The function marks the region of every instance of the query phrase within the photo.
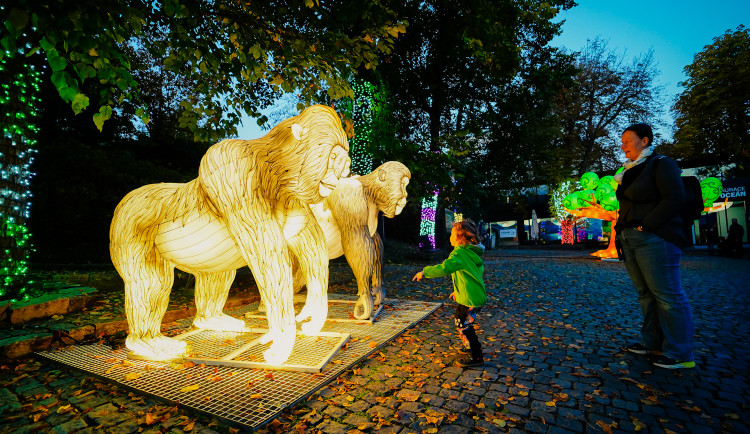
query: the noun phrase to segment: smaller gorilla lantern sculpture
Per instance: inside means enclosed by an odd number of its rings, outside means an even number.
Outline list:
[[[327,315],[328,260],[324,236],[309,207],[324,200],[349,171],[348,142],[339,117],[332,108],[318,105],[307,108],[299,115],[281,122],[264,137],[254,140],[224,140],[210,147],[201,161],[198,178],[184,184],[168,183],[146,185],[128,193],[116,208],[110,231],[110,252],[113,263],[125,283],[125,307],[129,328],[125,346],[138,355],[161,360],[184,356],[186,343],[162,335],[159,328],[168,304],[175,267],[196,277],[195,299],[197,311],[193,323],[198,328],[225,331],[244,331],[245,322],[222,313],[237,268],[248,266],[254,275],[262,298],[267,306],[269,333],[262,338],[262,343],[273,342],[263,355],[269,364],[282,364],[291,353],[296,333],[293,299],[293,277],[290,258],[295,257],[314,300],[307,316],[298,315],[296,321],[312,318],[301,327],[306,335],[320,332]]]
[[[354,316],[358,319],[366,319],[371,317],[375,305],[380,305],[385,297],[382,282],[383,243],[376,231],[378,222],[378,212],[382,211],[386,217],[392,218],[401,213],[407,202],[406,188],[411,176],[409,169],[400,162],[391,161],[385,163],[367,175],[344,178],[323,203],[310,206],[326,237],[329,259],[335,259],[344,254],[357,280],[359,298],[354,309]],[[302,285],[295,281],[295,291],[299,291]]]

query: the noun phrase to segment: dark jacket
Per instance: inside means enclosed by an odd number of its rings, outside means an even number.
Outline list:
[[[672,159],[654,154],[648,157],[646,161],[626,171],[621,184],[617,188],[616,195],[620,205],[619,215],[615,229],[618,232],[624,228],[642,226],[644,231],[654,232],[662,238],[682,248],[687,245],[684,224],[679,214],[685,199],[685,193],[682,181],[680,177],[681,171],[677,165]]]
[[[742,242],[743,237],[744,233],[744,228],[739,224],[733,222],[729,227],[727,240],[737,242]]]

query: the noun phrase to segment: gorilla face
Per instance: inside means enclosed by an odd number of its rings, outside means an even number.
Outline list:
[[[399,172],[397,173],[389,173],[385,181],[379,184],[382,190],[378,196],[380,200],[378,207],[384,214],[387,218],[392,218],[401,213],[407,202],[407,195],[406,188],[410,179],[408,175]]]
[[[407,176],[403,176],[400,182],[398,201],[396,203],[395,211],[394,215],[399,215],[402,211],[405,206],[406,206],[407,198],[406,186],[407,186],[410,180]]]

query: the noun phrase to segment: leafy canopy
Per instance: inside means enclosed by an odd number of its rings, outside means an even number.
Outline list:
[[[638,122],[657,123],[661,110],[661,99],[662,87],[654,84],[659,72],[651,50],[633,58],[630,63],[625,61],[625,52],[621,54],[609,48],[607,41],[596,38],[588,41],[582,51],[574,54],[579,72],[575,75],[575,85],[565,89],[557,95],[556,112],[561,120],[563,128],[561,145],[565,152],[561,154],[561,163],[580,175],[590,170],[606,170],[619,166],[619,143],[622,130],[630,124]]]
[[[695,55],[693,62],[683,69],[688,79],[680,84],[685,88],[673,108],[676,120],[675,144],[672,153],[677,157],[698,159],[713,155],[724,163],[735,162],[748,168],[750,160],[750,81],[750,30],[741,25],[735,30],[729,30],[721,36],[714,38],[714,42]]]
[[[131,59],[126,48],[128,42],[149,51],[150,55],[162,62],[165,70],[179,74],[192,85],[190,96],[181,101],[180,123],[198,138],[214,140],[234,134],[242,112],[258,118],[260,110],[272,102],[267,90],[295,92],[307,103],[320,100],[324,89],[330,98],[352,97],[349,77],[359,68],[371,69],[377,67],[379,54],[390,52],[397,37],[406,31],[405,23],[397,20],[394,14],[375,0],[361,2],[313,0],[249,2],[243,1],[166,0],[150,2],[143,0],[92,0],[39,2],[34,0],[13,0],[1,10],[4,27],[0,40],[3,50],[0,56],[28,55],[42,51],[52,72],[51,78],[61,97],[78,114],[94,104],[93,121],[100,130],[115,108],[125,101],[139,102],[139,83],[131,70]],[[141,107],[137,114],[148,121],[148,107]],[[92,92],[86,82],[98,84]]]

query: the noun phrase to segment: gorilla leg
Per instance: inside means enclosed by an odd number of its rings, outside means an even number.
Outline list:
[[[369,236],[369,231],[366,226],[363,228],[357,228],[347,231],[342,231],[342,245],[347,261],[352,269],[357,281],[359,299],[355,305],[354,314],[355,319],[369,319],[372,315],[373,307],[373,299],[370,286],[373,274],[373,265],[375,261],[375,247],[373,239]]]
[[[298,261],[297,260],[293,253],[290,257],[290,262],[292,267],[293,275],[293,290],[294,294],[298,294],[306,285],[306,276],[302,271]],[[258,306],[258,311],[262,313],[266,312],[266,308],[264,300],[260,299]]]
[[[382,279],[384,244],[381,238],[376,231],[372,238],[375,246],[375,253],[372,272],[372,292],[374,299],[374,304],[377,306],[381,305],[384,301],[385,297],[385,291],[383,287]]]
[[[295,320],[301,322],[310,317],[310,322],[302,324],[302,332],[308,335],[317,334],[322,328],[327,317],[328,309],[328,301],[327,294],[329,273],[328,264],[328,254],[324,237],[319,227],[311,215],[309,222],[300,233],[288,241],[288,245],[297,260],[299,272],[303,277],[302,282],[297,282],[299,276],[295,272],[295,289],[298,284],[303,283],[307,286],[307,296],[305,306]]]
[[[263,300],[266,306],[269,331],[260,341],[264,343],[274,341],[269,349],[264,352],[264,358],[268,363],[278,365],[284,363],[290,355],[295,342],[296,330],[293,301],[292,272],[289,260],[289,251],[286,246],[284,236],[275,218],[263,215],[254,210],[238,208],[226,216],[229,229],[242,255],[252,272]]]
[[[160,331],[162,320],[167,308],[174,277],[174,266],[160,257],[153,247],[152,243],[133,242],[112,250],[122,252],[114,262],[125,283],[125,307],[129,328],[129,333],[126,339],[126,347],[139,355],[154,358],[168,358],[182,356],[186,351],[186,343],[181,341],[163,336]]]
[[[231,285],[234,280],[236,274],[236,270],[214,273],[194,273],[196,278],[195,296],[196,308],[196,315],[192,324],[198,328],[222,331],[243,331],[245,328],[245,321],[230,316],[223,313],[223,309],[227,299]]]

